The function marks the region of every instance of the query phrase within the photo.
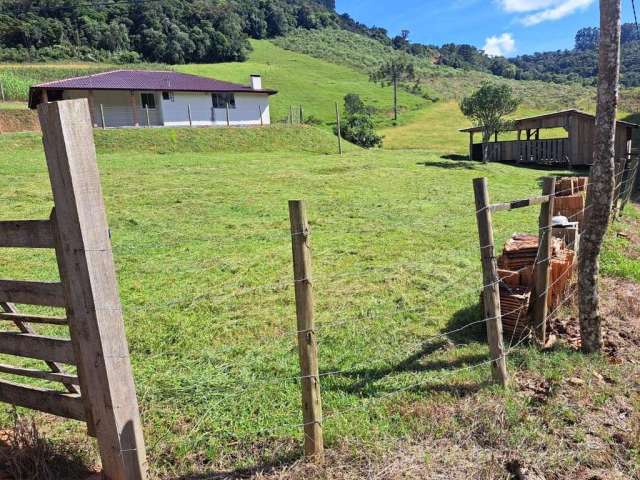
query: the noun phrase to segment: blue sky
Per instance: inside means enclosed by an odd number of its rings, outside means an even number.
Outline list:
[[[501,54],[507,56],[568,48],[572,48],[576,31],[581,27],[599,25],[598,0],[360,0],[337,0],[337,11],[349,13],[353,18],[370,26],[374,25],[386,28],[393,36],[403,29],[411,30],[411,41],[429,44],[458,43],[467,43],[486,49],[488,53]],[[631,0],[623,0],[623,22],[631,22],[633,18]],[[640,2],[636,0],[639,8]]]

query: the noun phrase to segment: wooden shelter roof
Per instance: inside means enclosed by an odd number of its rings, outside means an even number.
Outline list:
[[[595,122],[595,116],[576,109],[569,109],[545,114],[517,119],[513,121],[513,127],[509,130],[513,131],[540,128],[551,128],[566,127],[568,117],[578,117]],[[633,128],[640,128],[640,125],[623,121],[617,121],[618,126]],[[461,132],[473,133],[483,131],[482,127],[471,127],[458,130]]]

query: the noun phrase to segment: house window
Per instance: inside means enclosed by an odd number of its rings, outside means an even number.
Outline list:
[[[162,94],[162,96],[163,100],[168,101],[170,101],[169,100],[173,102],[174,100],[174,96],[172,92],[167,91],[163,91]]]
[[[213,107],[219,109],[225,109],[228,103],[230,109],[236,109],[235,98],[233,93],[213,93],[212,95]]]
[[[143,93],[141,94],[141,98],[142,108],[144,109],[148,108],[149,109],[155,109],[156,107],[155,95],[151,93]]]

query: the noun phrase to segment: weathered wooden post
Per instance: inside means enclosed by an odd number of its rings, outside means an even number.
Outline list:
[[[299,115],[300,119],[300,124],[303,124],[304,122],[304,110],[302,105],[300,105]]]
[[[145,106],[146,119],[147,123],[147,127],[150,128],[151,124],[150,119],[149,107],[147,106],[149,105]]]
[[[341,125],[340,114],[339,105],[337,101],[335,104],[336,115],[337,131],[338,140],[339,154],[342,155],[343,153],[342,143],[341,130]]]
[[[623,212],[627,204],[631,199],[638,176],[640,169],[640,157],[632,157],[629,164],[629,173],[627,178],[625,181],[625,186],[624,193],[621,204],[620,208],[620,212]]]
[[[2,99],[2,101],[6,101],[5,92],[3,82],[0,81],[0,95]]]
[[[547,343],[547,332],[548,302],[550,278],[550,270],[552,251],[552,226],[553,210],[556,187],[556,177],[545,177],[543,180],[543,196],[549,196],[549,201],[541,204],[541,208],[539,220],[539,249],[534,268],[535,280],[535,288],[533,294],[533,307],[531,319],[531,327],[537,342],[543,346]]]
[[[260,125],[263,126],[264,126],[263,115],[262,107],[259,103],[258,107],[259,111]]]
[[[105,120],[104,109],[103,104],[100,104],[101,121],[103,130],[106,129],[106,124]]]
[[[193,125],[192,118],[191,105],[189,104],[187,105],[188,109],[188,114],[189,126],[192,127]]]
[[[507,386],[509,381],[506,363],[506,353],[504,347],[500,297],[500,288],[493,233],[492,218],[488,188],[488,182],[486,178],[477,178],[473,180],[476,209],[476,213],[479,235],[483,273],[484,291],[483,290],[484,316],[487,322],[487,333],[491,359],[492,374],[494,381],[503,386]]]
[[[227,127],[230,127],[230,106],[228,102],[226,104],[226,121]]]
[[[99,177],[88,102],[84,99],[41,104],[38,108],[48,169],[55,205],[54,233],[65,307],[85,411],[97,439],[105,477],[111,480],[141,480],[146,478],[147,469],[145,448],[116,277],[106,214]]]
[[[305,438],[304,445],[305,456],[321,464],[324,460],[324,451],[322,417],[322,408],[319,375],[317,341],[315,327],[311,256],[310,243],[309,239],[310,235],[304,201],[289,201],[289,207],[291,228],[297,321],[297,333],[301,374],[303,413]]]

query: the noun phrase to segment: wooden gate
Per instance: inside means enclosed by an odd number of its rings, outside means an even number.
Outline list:
[[[112,480],[141,480],[146,478],[146,455],[115,272],[108,227],[98,171],[88,102],[84,99],[43,104],[38,107],[47,163],[55,206],[49,219],[32,221],[0,221],[0,247],[55,249],[60,281],[53,283],[0,280],[0,320],[15,323],[19,332],[0,332],[0,353],[45,361],[47,371],[0,364],[0,372],[61,383],[66,391],[40,388],[0,380],[0,401],[88,423],[89,432],[97,437],[105,477]],[[21,304],[65,308],[66,315],[61,317],[21,314],[14,304]],[[69,338],[59,338],[37,335],[34,324],[67,325],[69,330]],[[77,366],[77,375],[67,373],[62,364]]]

